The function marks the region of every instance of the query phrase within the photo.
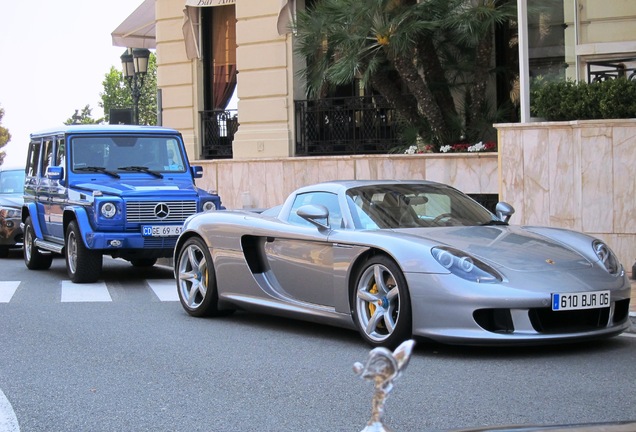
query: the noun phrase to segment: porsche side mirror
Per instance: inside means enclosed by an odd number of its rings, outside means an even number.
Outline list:
[[[502,221],[507,223],[511,217],[515,212],[514,208],[509,204],[505,202],[498,202],[495,209],[496,211],[496,216]]]
[[[329,229],[328,221],[329,211],[325,206],[317,204],[310,204],[299,207],[297,211],[297,215],[303,219],[315,225],[319,228],[325,229]]]

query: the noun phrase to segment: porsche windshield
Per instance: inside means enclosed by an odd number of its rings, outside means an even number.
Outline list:
[[[347,191],[347,197],[356,228],[361,229],[397,228],[486,225],[493,223],[500,223],[494,215],[467,196],[452,188],[440,185],[407,184],[399,185],[378,185],[353,188]]]
[[[185,160],[180,151],[181,147],[177,137],[173,136],[104,136],[77,137],[72,139],[71,143],[72,171],[77,172],[104,172],[108,174],[127,172],[185,172]]]

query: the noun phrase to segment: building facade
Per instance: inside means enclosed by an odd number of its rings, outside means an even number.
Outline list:
[[[304,133],[297,108],[299,102],[305,99],[305,86],[298,74],[304,63],[294,51],[294,36],[287,28],[295,10],[305,8],[305,0],[146,0],[112,33],[115,46],[156,49],[161,124],[182,131],[190,158],[206,168],[202,185],[218,191],[227,207],[266,207],[277,204],[293,189],[310,183],[338,178],[424,178],[448,183],[472,194],[493,196],[512,202],[519,175],[513,168],[500,166],[513,159],[501,154],[478,155],[438,154],[409,156],[390,154],[363,155],[342,153],[331,156],[309,157],[297,150]],[[521,123],[532,122],[529,113],[529,89],[534,79],[573,79],[587,82],[621,76],[634,79],[636,69],[636,2],[632,0],[555,0],[540,9],[530,0],[517,0],[518,24],[498,47],[500,55],[508,56],[508,65],[519,70],[516,81],[510,88],[519,105]],[[611,242],[620,236],[619,256],[626,265],[636,254],[636,232],[622,222],[607,230],[587,230]],[[525,194],[523,223],[543,223],[585,230],[585,225],[559,223],[560,218],[544,219],[545,206],[534,205],[536,194]],[[550,185],[560,183],[540,184],[542,194],[564,193],[550,190]],[[559,160],[550,172],[557,178],[565,160]],[[336,122],[330,121],[331,140],[337,133]],[[356,135],[344,134],[337,138],[346,142]],[[607,201],[602,190],[597,188],[599,199]],[[580,215],[580,202],[571,211]],[[515,138],[507,125],[505,136]],[[618,199],[614,206],[629,205]],[[350,115],[357,121],[357,111]],[[520,147],[516,155],[524,154]]]

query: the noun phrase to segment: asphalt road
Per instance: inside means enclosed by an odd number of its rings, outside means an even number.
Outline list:
[[[369,350],[355,332],[302,322],[239,312],[221,319],[190,318],[161,288],[174,283],[170,268],[157,267],[141,271],[120,260],[106,260],[103,282],[97,285],[106,291],[106,297],[84,298],[71,296],[62,259],[56,259],[50,271],[27,271],[19,255],[0,261],[0,289],[20,281],[10,299],[0,303],[0,432],[67,431],[360,431],[369,418],[373,385],[354,375],[352,363],[365,360]],[[629,334],[593,343],[535,348],[470,348],[418,343],[404,375],[398,379],[386,405],[385,423],[397,432],[445,430],[486,425],[601,422],[636,419],[636,335]],[[9,414],[14,414],[20,429],[11,429]]]

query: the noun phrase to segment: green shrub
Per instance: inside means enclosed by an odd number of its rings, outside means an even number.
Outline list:
[[[564,121],[575,120],[632,118],[636,117],[636,81],[629,81],[623,78],[594,83],[576,82],[571,80],[545,83],[540,80],[534,85],[531,91],[531,112],[533,116],[542,117],[549,121]]]

